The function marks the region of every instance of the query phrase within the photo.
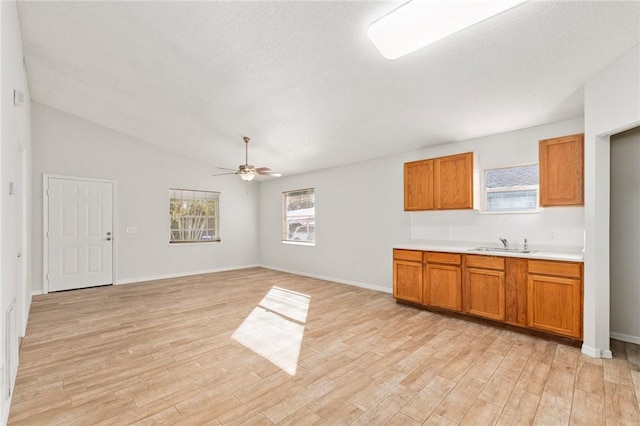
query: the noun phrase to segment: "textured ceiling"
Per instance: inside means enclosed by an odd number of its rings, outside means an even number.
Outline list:
[[[251,137],[250,163],[292,174],[575,117],[583,116],[583,83],[636,44],[640,38],[638,1],[571,2],[531,1],[395,61],[385,60],[365,36],[369,24],[402,4],[395,2],[337,1],[235,2],[18,2],[30,93],[34,100],[152,143],[207,161],[213,166],[234,167],[244,162],[243,134]]]

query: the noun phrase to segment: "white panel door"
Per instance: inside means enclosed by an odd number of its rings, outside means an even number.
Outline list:
[[[112,247],[113,233],[113,223],[112,200],[113,192],[112,183],[54,178],[48,178],[48,271],[47,278],[50,291],[76,289],[113,283],[112,268],[113,251]]]

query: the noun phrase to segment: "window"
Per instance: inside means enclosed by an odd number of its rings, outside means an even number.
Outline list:
[[[537,164],[526,165],[485,170],[485,211],[492,212],[531,211],[538,209],[539,168]]]
[[[170,189],[170,200],[169,204],[170,222],[170,243],[202,243],[206,242],[219,241],[219,192],[174,189]]]
[[[309,189],[297,190],[283,193],[283,224],[282,241],[291,241],[305,243],[315,243],[315,193],[313,188]]]

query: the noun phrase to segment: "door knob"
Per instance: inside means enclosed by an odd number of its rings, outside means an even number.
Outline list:
[[[111,235],[111,232],[107,232],[106,235],[109,236]]]
[[[106,238],[107,241],[111,241],[111,238],[109,237]]]

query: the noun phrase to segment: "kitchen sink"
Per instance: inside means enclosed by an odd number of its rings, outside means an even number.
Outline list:
[[[517,248],[492,247],[479,247],[468,249],[468,251],[481,252],[494,252],[509,253],[530,254],[536,252],[533,250],[528,250]]]

